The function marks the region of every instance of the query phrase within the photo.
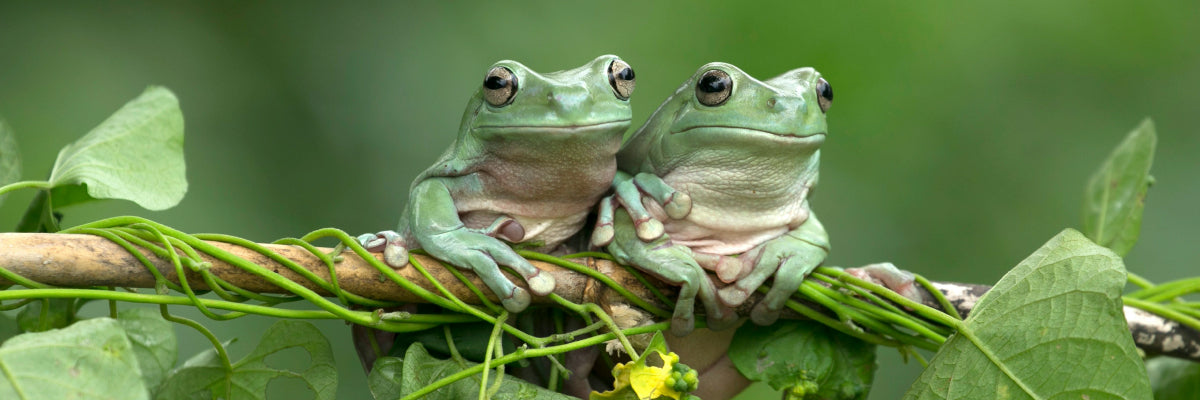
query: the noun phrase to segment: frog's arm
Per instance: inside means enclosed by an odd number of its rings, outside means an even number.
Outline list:
[[[501,273],[499,265],[508,266],[525,278],[531,291],[539,295],[545,295],[553,291],[555,283],[551,276],[543,273],[494,236],[521,229],[513,219],[501,218],[486,229],[468,229],[460,219],[445,178],[431,178],[423,181],[413,187],[410,200],[410,216],[412,234],[418,244],[431,255],[456,267],[473,271],[500,299],[505,308],[513,312],[523,311],[530,304],[530,296],[525,290],[516,286]]]
[[[648,197],[659,204],[669,218],[678,219],[686,217],[690,212],[692,204],[690,196],[667,185],[662,178],[650,173],[640,173],[632,176],[625,172],[618,170],[613,180],[614,195],[605,198],[598,206],[598,218],[592,238],[593,245],[600,247],[608,245],[613,239],[613,212],[616,207],[624,207],[630,216],[638,238],[647,242],[662,238],[664,231],[663,224],[652,217],[643,204],[644,198]]]
[[[671,323],[671,332],[677,336],[684,336],[693,330],[695,301],[698,296],[705,309],[709,328],[720,329],[731,326],[737,319],[736,314],[718,301],[715,286],[705,271],[693,260],[691,250],[685,246],[672,244],[669,237],[665,235],[648,243],[637,237],[633,221],[627,212],[621,209],[616,209],[614,217],[615,237],[607,250],[622,264],[630,265],[655,276],[671,284],[680,285],[680,289]]]
[[[774,322],[787,301],[799,288],[805,277],[824,261],[830,251],[826,232],[814,215],[810,214],[809,218],[801,225],[781,236],[768,241],[740,256],[738,261],[753,264],[748,273],[744,270],[738,272],[739,278],[732,284],[721,289],[719,293],[720,299],[727,305],[736,306],[741,304],[770,277],[774,276],[774,282],[764,299],[751,311],[751,319],[758,324],[765,325]],[[720,266],[705,265],[723,274]],[[730,260],[724,259],[714,260],[718,262]],[[710,261],[704,257],[700,261]]]

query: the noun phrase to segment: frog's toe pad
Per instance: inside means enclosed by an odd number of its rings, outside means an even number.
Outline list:
[[[689,314],[690,315],[682,316],[677,315],[672,318],[670,328],[672,335],[679,337],[687,336],[689,334],[694,330],[695,321],[694,320],[694,316]]]
[[[765,326],[773,324],[777,320],[780,315],[780,310],[772,310],[763,303],[759,303],[751,310],[751,320],[756,324]]]
[[[544,271],[540,271],[526,280],[530,290],[536,295],[543,296],[550,294],[555,289],[556,283],[553,277]]]
[[[848,274],[883,286],[913,301],[920,302],[924,301],[924,296],[921,290],[915,284],[915,278],[913,274],[907,271],[901,270],[890,263],[877,263],[858,268],[849,268],[845,270]]]
[[[739,319],[736,313],[730,309],[726,309],[721,314],[714,316],[708,316],[707,321],[708,328],[712,330],[722,330],[731,328],[736,326]]]
[[[718,292],[718,296],[723,304],[733,307],[739,306],[745,302],[749,296],[749,292],[735,285],[731,285],[720,289]]]
[[[653,219],[648,219],[644,221],[636,224],[636,233],[639,239],[648,242],[662,237],[664,230],[663,224],[657,220]]]
[[[610,223],[605,225],[599,225],[594,228],[591,239],[592,246],[603,247],[609,245],[613,240],[615,236],[615,232],[614,228]]]
[[[520,288],[514,288],[514,290],[510,296],[510,297],[502,299],[501,302],[505,309],[512,313],[518,313],[525,310],[529,305],[531,301],[531,298],[528,292]]]
[[[675,192],[664,204],[664,210],[669,217],[673,219],[681,219],[685,217],[690,213],[692,206],[692,200],[688,194],[680,192]]]
[[[385,263],[394,268],[400,268],[406,266],[409,262],[408,258],[409,258],[408,250],[404,246],[388,243],[384,249],[383,258]]]

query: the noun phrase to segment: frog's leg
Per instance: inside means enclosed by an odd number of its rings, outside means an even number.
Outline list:
[[[598,212],[597,227],[593,232],[593,244],[600,247],[605,246],[612,241],[613,235],[612,231],[613,215],[612,210],[619,205],[625,208],[631,216],[638,237],[644,241],[651,241],[660,238],[664,232],[662,223],[652,217],[643,204],[644,197],[648,196],[659,204],[670,218],[679,219],[686,217],[690,212],[692,205],[690,196],[671,187],[664,182],[661,177],[648,173],[640,173],[632,177],[624,172],[618,170],[613,180],[615,202],[612,195],[601,202]]]
[[[649,243],[642,241],[636,234],[632,219],[624,210],[617,210],[614,216],[615,237],[608,249],[619,262],[635,267],[674,285],[680,285],[680,289],[671,323],[671,332],[677,336],[685,336],[693,330],[695,301],[697,296],[706,310],[708,324],[711,329],[722,329],[733,325],[738,317],[734,312],[721,304],[716,297],[716,289],[706,272],[692,259],[691,250],[685,246],[671,244],[669,237],[664,236]]]
[[[721,301],[728,305],[740,305],[752,293],[768,279],[774,276],[772,286],[764,298],[751,310],[751,318],[756,324],[765,325],[775,322],[789,297],[796,293],[806,276],[824,261],[830,251],[824,228],[813,214],[807,221],[795,229],[782,236],[770,240],[743,254],[744,262],[753,262],[752,269],[734,283],[721,289],[719,294]]]
[[[553,291],[555,284],[554,279],[547,273],[543,273],[519,255],[508,245],[493,237],[497,235],[508,236],[524,230],[516,222],[506,218],[499,219],[488,228],[480,230],[469,229],[461,221],[449,190],[442,178],[432,178],[421,182],[413,188],[410,198],[411,227],[415,240],[431,255],[456,267],[473,271],[500,299],[505,308],[512,312],[523,311],[529,304],[532,298],[525,290],[516,286],[501,273],[499,266],[508,266],[525,278],[530,290],[538,295],[546,295]]]
[[[925,301],[925,296],[915,283],[914,275],[908,271],[900,270],[892,264],[887,262],[872,264],[857,268],[848,268],[844,271],[854,276],[883,286],[909,299],[919,303]]]

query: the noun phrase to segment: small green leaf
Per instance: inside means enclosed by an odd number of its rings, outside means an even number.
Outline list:
[[[1017,399],[1151,399],[1151,393],[1145,369],[1126,325],[1122,310],[1121,291],[1126,281],[1123,261],[1109,249],[1096,245],[1078,232],[1068,229],[1053,238],[1003,277],[977,304],[960,331],[946,341],[904,399],[965,399],[994,398]]]
[[[4,186],[18,181],[21,177],[21,163],[17,144],[13,133],[5,121],[0,118],[0,186]],[[0,204],[2,204],[5,195],[0,195]]]
[[[157,310],[145,308],[129,308],[121,310],[118,314],[118,320],[130,341],[142,372],[142,377],[147,388],[157,388],[165,378],[167,374],[174,366],[177,360],[177,343],[173,324],[163,319]]]
[[[221,397],[232,399],[265,399],[267,386],[270,381],[278,377],[299,378],[315,393],[315,399],[332,399],[336,396],[337,376],[332,351],[326,338],[309,322],[283,320],[275,323],[267,330],[257,347],[246,357],[234,363],[232,371],[225,371],[213,349],[203,352],[185,362],[183,366],[171,372],[156,395],[158,399],[200,398]],[[297,347],[307,351],[310,361],[307,369],[273,369],[264,362],[267,356]],[[227,397],[225,391],[228,386],[231,391]]]
[[[415,343],[407,349],[404,358],[382,357],[377,360],[368,379],[369,388],[376,399],[396,399],[412,393],[440,379],[478,364],[466,362],[465,367],[452,360],[440,360],[430,355],[421,343]],[[554,392],[511,376],[505,376],[494,398],[503,399],[511,398],[531,400],[566,400],[575,398]],[[435,400],[444,399],[453,400],[478,398],[481,383],[479,374],[455,382],[423,396],[423,400]],[[494,384],[497,374],[493,370],[489,375],[488,387]]]
[[[129,341],[117,321],[107,318],[97,318],[79,322],[66,329],[17,335],[0,346],[0,398],[7,399],[149,399],[149,393],[142,380],[137,359]]]
[[[1156,400],[1188,400],[1195,399],[1200,390],[1200,363],[1168,357],[1157,357],[1146,361],[1147,370]]]
[[[1083,213],[1083,230],[1090,239],[1103,246],[1110,248],[1120,256],[1126,255],[1138,239],[1146,194],[1153,181],[1149,174],[1153,161],[1156,144],[1156,135],[1153,122],[1147,119],[1126,136],[1092,176],[1085,190]]]
[[[93,198],[130,200],[149,210],[162,210],[175,206],[187,191],[183,150],[184,136],[184,123],[177,99],[169,90],[161,87],[150,87],[141,95],[124,106],[82,138],[62,149],[59,154],[49,180],[55,188],[71,185],[86,185],[86,192]],[[76,194],[63,196],[72,201],[84,199]],[[55,207],[70,205],[55,201]],[[77,189],[58,189],[72,191]]]
[[[64,328],[74,323],[73,310],[74,299],[43,299],[30,303],[21,309],[16,319],[22,331],[27,332],[39,332]]]
[[[1,343],[14,336],[21,333],[15,318],[0,312],[0,343]]]
[[[875,358],[875,346],[843,334],[814,321],[787,320],[767,326],[743,324],[736,332],[728,352],[728,357],[743,375],[754,381],[765,381],[776,390],[797,387],[812,389],[816,392],[804,394],[824,399],[866,399],[876,367]]]

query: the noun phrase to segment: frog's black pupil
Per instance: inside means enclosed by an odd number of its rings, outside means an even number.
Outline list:
[[[826,82],[822,82],[820,89],[820,95],[824,98],[831,101],[833,100],[833,94],[832,90],[831,85]]]
[[[707,75],[701,78],[699,85],[699,89],[707,93],[718,93],[724,91],[728,85],[728,78],[716,75]]]
[[[627,67],[617,73],[618,78],[622,80],[631,81],[629,80],[634,80],[635,75],[632,69]]]
[[[508,85],[508,80],[502,77],[493,75],[486,78],[484,82],[484,86],[489,89],[494,90],[500,89]]]

